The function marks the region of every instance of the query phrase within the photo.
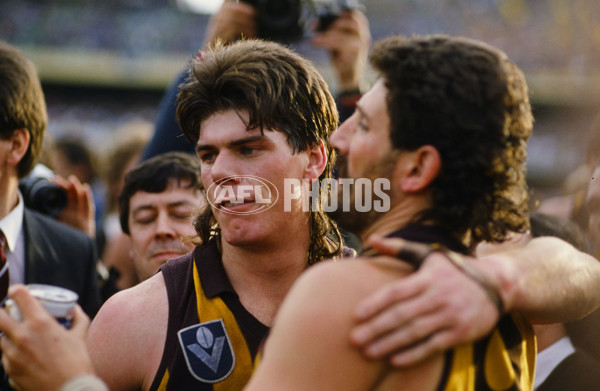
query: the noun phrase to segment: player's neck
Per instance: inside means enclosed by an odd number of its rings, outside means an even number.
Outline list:
[[[308,248],[308,236],[305,240],[289,240],[279,245],[269,246],[263,249],[235,247],[224,243],[222,257],[224,266],[232,285],[246,309],[264,324],[270,326],[277,310],[283,299],[295,281],[306,267]]]
[[[18,202],[17,190],[18,186],[18,178],[14,177],[10,177],[5,174],[0,177],[0,219],[5,218],[17,204]]]
[[[409,197],[401,200],[393,204],[388,212],[384,213],[360,234],[362,242],[365,243],[366,239],[372,234],[376,234],[381,236],[385,236],[390,234],[405,226],[411,222],[417,214],[429,207],[427,200],[423,197]]]

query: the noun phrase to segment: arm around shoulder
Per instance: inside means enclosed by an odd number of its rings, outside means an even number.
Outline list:
[[[600,306],[600,262],[591,256],[576,249],[565,241],[551,237],[539,237],[531,240],[522,247],[504,252],[484,256],[475,262],[483,266],[482,270],[492,274],[507,310],[521,312],[533,323],[553,323],[571,321],[585,316]]]

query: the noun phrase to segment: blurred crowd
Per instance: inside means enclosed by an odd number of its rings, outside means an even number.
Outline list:
[[[375,40],[393,33],[443,33],[468,36],[484,40],[504,50],[526,70],[550,68],[580,72],[596,70],[600,67],[599,32],[596,23],[600,12],[594,0],[562,0],[544,1],[506,0],[498,1],[480,0],[456,1],[446,0],[404,1],[388,0],[362,0],[371,19],[377,21],[370,30]],[[176,1],[158,0],[116,0],[97,2],[64,1],[50,2],[35,0],[4,0],[1,8],[10,12],[0,12],[0,36],[13,43],[27,47],[35,46],[67,47],[79,50],[110,50],[129,57],[147,53],[187,53],[197,49],[197,41],[204,39],[204,27],[208,20],[208,15],[193,14],[179,9]],[[304,46],[310,56],[316,52],[308,46]]]
[[[197,177],[200,165],[193,156],[194,148],[183,135],[175,118],[176,95],[187,74],[181,71],[156,107],[157,115],[154,122],[134,116],[121,122],[108,134],[96,134],[88,129],[73,129],[47,133],[39,163],[51,170],[58,184],[66,190],[70,204],[63,213],[52,216],[84,232],[95,241],[98,257],[97,274],[103,302],[117,291],[132,287],[153,276],[160,264],[143,271],[136,260],[145,256],[133,240],[143,241],[137,234],[147,222],[140,218],[140,226],[132,227],[136,194],[183,192],[197,201],[185,207],[185,232],[175,229],[179,248],[171,247],[163,262],[176,252],[185,253],[194,248],[195,242],[186,239],[194,234],[189,216],[206,206],[200,194],[201,182]],[[125,56],[150,51],[194,51],[219,41],[234,42],[241,36],[255,36],[254,12],[249,5],[227,2],[206,26],[206,31],[195,25],[199,17],[191,15],[182,18],[173,7],[157,0],[117,1],[106,2],[97,10],[90,1],[76,6],[69,2],[54,5],[45,12],[49,2],[7,0],[4,5],[11,8],[11,13],[0,13],[0,36],[24,45],[70,45],[77,48],[83,41],[87,47],[121,51]],[[471,2],[472,7],[458,6],[452,1],[394,2],[394,23],[411,32],[427,32],[439,28],[450,33],[477,36],[499,47],[513,45],[522,33],[537,37],[548,37],[550,45],[524,39],[507,51],[522,68],[535,67],[539,64],[578,71],[591,69],[600,63],[600,34],[588,21],[597,12],[592,2],[580,1],[575,5],[557,0],[549,7],[543,7],[547,1],[507,1]],[[585,155],[553,196],[533,197],[531,201],[531,237],[554,236],[564,239],[582,252],[600,258],[600,112],[589,124],[583,143],[586,147]],[[367,89],[367,55],[374,37],[390,32],[385,8],[393,3],[381,1],[376,7],[365,1],[370,13],[379,22],[371,25],[361,10],[344,10],[324,32],[312,36],[308,43],[327,57],[335,78],[335,102],[340,114],[340,123],[354,114],[356,103]],[[600,358],[600,336],[597,331],[600,316],[597,311],[582,320],[536,327],[538,340],[540,367],[544,377],[536,380],[536,388],[543,383],[564,358],[576,351],[595,364]],[[158,192],[137,182],[152,182],[161,158],[178,167],[177,174],[167,174]],[[561,30],[549,32],[548,20],[543,21],[541,9],[554,15],[554,26],[560,26]],[[572,43],[571,38],[580,34],[589,35],[589,42]],[[554,373],[556,384],[574,375]],[[348,236],[348,246],[361,250],[354,237]],[[466,18],[478,20],[465,26],[453,25]],[[78,21],[66,27],[59,22],[66,18]],[[504,31],[500,36],[490,36],[492,31]],[[137,21],[147,29],[133,28]],[[175,39],[164,32],[177,32]],[[108,19],[115,22],[109,26],[103,22]],[[140,210],[145,211],[148,205],[141,203]],[[547,383],[539,390],[551,390]],[[202,51],[197,51],[196,59],[202,58]],[[413,18],[415,13],[429,16]],[[170,218],[178,214],[169,209]],[[10,23],[2,20],[10,14]],[[561,19],[558,14],[571,16]],[[499,315],[503,314],[500,300]],[[155,26],[162,26],[159,34]]]

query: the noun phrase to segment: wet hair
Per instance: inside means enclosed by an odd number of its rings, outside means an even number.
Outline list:
[[[391,123],[390,137],[393,147],[399,150],[415,150],[424,145],[433,145],[440,154],[442,163],[440,172],[431,185],[432,206],[416,217],[417,221],[429,221],[445,227],[469,245],[482,241],[503,241],[509,231],[524,232],[528,227],[527,211],[528,207],[525,177],[526,143],[532,131],[533,121],[524,74],[502,52],[478,41],[439,35],[432,36],[392,37],[379,42],[373,48],[370,59],[372,65],[382,78],[388,91],[387,102]]]
[[[11,138],[16,129],[28,129],[30,140],[27,151],[17,166],[17,175],[21,178],[29,174],[41,156],[44,134],[47,123],[47,115],[46,104],[40,81],[33,63],[28,59],[16,48],[5,42],[0,41],[0,139],[7,140]]]
[[[200,162],[196,157],[190,154],[182,152],[168,152],[156,156],[141,163],[125,175],[124,184],[123,189],[119,197],[119,217],[122,230],[125,234],[130,234],[128,222],[130,210],[130,200],[133,195],[139,191],[143,191],[149,193],[160,193],[166,190],[169,185],[175,181],[179,187],[198,190],[200,192],[202,189],[202,184],[200,176]]]
[[[231,110],[238,112],[247,111],[249,116],[247,128],[283,132],[293,153],[303,152],[322,141],[327,146],[328,164],[318,180],[332,176],[334,153],[329,146],[329,136],[338,126],[338,115],[335,103],[326,83],[312,64],[293,51],[277,43],[258,40],[241,40],[229,45],[218,43],[202,52],[190,63],[186,80],[182,83],[178,97],[177,118],[184,135],[196,146],[204,121],[216,113]],[[338,255],[341,250],[341,237],[334,223],[325,213],[320,204],[310,212],[310,245],[308,257],[309,264]],[[205,215],[201,215],[195,222],[196,230],[204,243],[208,243],[210,238],[220,237],[218,225],[209,208]],[[336,243],[332,247],[331,237]]]

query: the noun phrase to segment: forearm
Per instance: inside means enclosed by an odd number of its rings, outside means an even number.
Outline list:
[[[483,257],[475,262],[480,262],[480,268],[490,279],[496,285],[507,311],[522,312],[532,323],[549,323],[570,321],[585,316],[600,305],[600,262],[591,256],[577,250],[565,242],[555,238],[543,237],[533,239],[521,248]]]

